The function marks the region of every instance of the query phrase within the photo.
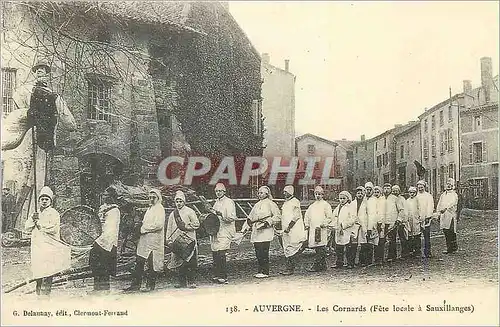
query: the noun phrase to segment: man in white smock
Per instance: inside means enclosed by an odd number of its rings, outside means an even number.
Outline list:
[[[336,254],[336,263],[334,268],[342,268],[344,265],[344,259],[345,247],[348,250],[346,254],[347,267],[351,269],[354,268],[354,263],[357,246],[357,236],[359,227],[356,223],[356,215],[355,210],[357,209],[353,206],[351,194],[347,191],[342,191],[339,195],[339,204],[333,211],[333,218],[331,224],[335,230]]]
[[[421,253],[421,220],[420,222],[418,203],[416,196],[417,195],[417,191],[416,187],[412,186],[408,188],[409,192],[409,197],[405,203],[405,210],[407,217],[409,229],[408,233],[409,235],[408,243],[409,251],[410,255],[420,257]]]
[[[458,206],[458,196],[455,190],[455,181],[452,177],[447,180],[445,191],[441,195],[436,210],[440,216],[440,228],[442,229],[445,236],[447,250],[442,252],[445,254],[450,254],[455,253],[458,249],[456,234],[457,204]]]
[[[125,290],[130,292],[134,291],[138,291],[141,287],[144,271],[144,267],[147,262],[148,272],[146,286],[146,290],[151,291],[155,289],[157,274],[164,269],[164,237],[165,211],[162,202],[162,196],[160,191],[156,189],[152,189],[149,193],[150,205],[144,216],[140,230],[140,236],[137,248],[136,265],[132,283],[130,287]]]
[[[422,180],[417,182],[417,190],[418,192],[416,198],[417,198],[419,213],[419,218],[421,222],[421,228],[423,232],[424,242],[424,250],[423,257],[428,258],[432,257],[431,256],[430,226],[434,209],[434,200],[432,195],[425,190],[426,182]]]
[[[282,237],[284,254],[286,258],[286,269],[280,273],[283,275],[293,275],[295,268],[295,259],[296,255],[302,247],[303,243],[306,239],[306,233],[299,200],[294,195],[294,187],[291,185],[286,185],[283,192],[284,193],[285,201],[282,207],[281,224],[284,229]]]
[[[324,189],[320,186],[316,186],[314,192],[315,200],[308,208],[305,214],[304,222],[308,236],[308,248],[314,248],[316,253],[314,263],[307,271],[312,272],[317,272],[326,270],[326,245],[328,241],[328,227],[332,220],[332,209],[330,204],[323,199],[324,195]]]
[[[361,245],[359,259],[362,266],[370,265],[373,263],[374,247],[378,244],[379,240],[377,229],[377,224],[378,220],[377,213],[377,198],[373,195],[374,187],[372,182],[367,182],[365,185],[364,210],[362,214],[358,214],[358,218],[361,224],[359,236],[359,242]]]
[[[234,201],[226,196],[226,189],[225,185],[221,183],[217,183],[215,187],[215,192],[217,198],[213,206],[213,209],[218,217],[220,224],[219,230],[215,236],[210,236],[211,250],[212,250],[214,266],[214,276],[212,280],[217,283],[224,284],[228,283],[226,259],[226,253],[230,248],[230,244],[236,233],[235,225],[236,215],[236,209]]]

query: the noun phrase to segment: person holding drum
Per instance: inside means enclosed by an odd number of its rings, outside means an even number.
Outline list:
[[[294,195],[294,188],[291,184],[284,187],[284,193],[285,201],[282,207],[281,223],[284,228],[282,239],[283,243],[284,254],[286,258],[286,270],[281,272],[282,275],[291,275],[294,273],[295,265],[295,259],[296,255],[302,247],[303,243],[306,239],[305,229],[299,200]]]
[[[213,281],[220,284],[227,284],[226,251],[230,249],[230,244],[236,233],[235,225],[236,215],[236,209],[234,201],[226,196],[226,187],[221,183],[217,183],[215,187],[216,199],[212,209],[218,217],[220,221],[219,229],[216,235],[210,237],[211,248],[213,256],[214,268],[214,274]]]
[[[308,236],[308,243],[310,248],[314,248],[316,253],[315,259],[313,265],[306,271],[313,272],[317,272],[326,270],[326,247],[328,240],[328,227],[332,219],[332,209],[330,204],[323,199],[324,191],[321,186],[316,186],[314,190],[315,201],[308,208],[306,212],[304,221]]]
[[[100,206],[98,215],[102,223],[102,233],[95,241],[89,255],[89,263],[94,279],[94,291],[102,291],[110,289],[110,275],[116,276],[117,254],[117,249],[120,219],[121,214],[117,204],[117,195],[112,189],[106,189],[102,196],[104,204]]]
[[[178,288],[187,287],[192,288],[196,288],[195,279],[197,264],[197,254],[196,231],[200,226],[199,220],[194,210],[185,205],[186,201],[185,194],[181,191],[177,191],[174,198],[176,207],[173,212],[169,215],[166,234],[166,245],[172,250],[170,262],[168,264],[168,269],[174,269],[178,268],[178,276],[179,284],[174,287]]]
[[[247,220],[242,229],[243,232],[250,228],[252,229],[251,237],[251,241],[254,245],[256,256],[258,263],[258,273],[253,276],[256,278],[265,278],[269,277],[269,252],[270,244],[274,237],[274,232],[273,225],[280,221],[280,211],[275,202],[273,202],[270,190],[268,186],[261,186],[258,191],[258,195],[259,201],[255,204],[250,213]]]
[[[162,203],[162,197],[161,192],[157,189],[152,189],[149,193],[150,206],[144,216],[140,230],[140,235],[137,247],[136,265],[133,280],[131,286],[124,291],[129,292],[134,292],[140,289],[144,272],[144,267],[147,261],[148,273],[146,291],[151,291],[155,289],[157,274],[163,269],[164,263],[164,238],[165,212]]]

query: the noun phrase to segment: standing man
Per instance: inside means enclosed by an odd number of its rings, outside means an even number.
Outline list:
[[[357,238],[359,225],[356,224],[356,208],[352,202],[351,194],[347,191],[342,191],[339,195],[339,205],[334,209],[333,214],[332,225],[335,230],[336,254],[336,264],[334,268],[343,268],[345,248],[347,248],[346,258],[348,268],[350,269],[354,268],[357,245],[357,239],[354,240],[355,236]]]
[[[124,290],[127,292],[134,292],[140,290],[144,272],[144,267],[147,261],[148,272],[146,290],[151,291],[155,289],[157,274],[163,269],[164,263],[164,236],[165,212],[162,203],[162,199],[161,192],[156,189],[152,189],[149,193],[150,206],[144,216],[140,230],[140,235],[137,247],[136,265],[132,283],[130,287]]]
[[[365,185],[365,196],[364,201],[365,210],[360,217],[361,226],[360,235],[359,237],[361,246],[360,253],[360,264],[363,266],[371,265],[373,263],[374,247],[378,245],[379,239],[377,229],[378,216],[377,215],[377,198],[373,194],[374,188],[372,182],[367,182]]]
[[[107,189],[102,196],[104,204],[100,206],[98,214],[102,224],[102,234],[96,239],[90,252],[89,263],[94,279],[94,290],[99,291],[110,290],[110,276],[116,276],[117,256],[117,249],[119,229],[120,219],[120,211],[117,204],[117,195],[112,189]]]
[[[398,229],[401,222],[401,217],[404,213],[404,208],[401,206],[400,201],[392,192],[392,187],[390,183],[385,183],[383,189],[385,201],[384,219],[385,225],[384,233],[388,239],[389,243],[389,247],[388,251],[387,262],[393,262],[397,257],[397,251],[396,238]]]
[[[40,191],[39,200],[39,206],[40,213],[36,212],[26,221],[25,226],[26,231],[31,234],[31,262],[33,278],[36,279],[36,294],[49,296],[51,292],[53,275],[68,269],[71,267],[71,251],[70,247],[60,241],[60,214],[52,207],[54,196],[53,192],[48,186],[44,186]]]
[[[456,234],[456,222],[457,212],[458,196],[455,190],[455,183],[454,179],[450,178],[447,181],[445,191],[441,195],[437,207],[437,211],[440,215],[440,227],[443,231],[446,241],[447,250],[442,252],[445,254],[450,254],[455,253],[458,249]]]
[[[431,194],[425,190],[426,182],[422,180],[417,182],[417,189],[418,193],[416,197],[419,213],[419,219],[421,223],[421,229],[423,230],[424,242],[424,252],[423,257],[428,258],[432,257],[431,256],[430,227],[432,215],[434,211],[434,200]]]
[[[396,203],[398,208],[398,218],[396,222],[395,231],[400,241],[401,245],[401,258],[405,258],[409,256],[408,235],[409,228],[407,215],[405,211],[405,205],[406,199],[400,194],[401,192],[399,185],[392,185],[392,193],[397,199]]]
[[[386,201],[385,196],[382,195],[383,191],[381,187],[377,185],[374,188],[374,195],[377,221],[376,225],[376,229],[378,236],[379,234],[378,242],[376,245],[374,253],[375,264],[380,265],[384,263],[385,249],[386,237],[384,220],[385,218],[385,203]]]
[[[198,287],[195,283],[197,264],[197,254],[196,231],[200,226],[199,220],[194,210],[185,205],[186,201],[185,194],[181,191],[177,191],[174,198],[176,207],[169,217],[167,224],[166,238],[167,246],[171,248],[172,244],[180,234],[184,233],[191,239],[195,240],[195,246],[191,254],[185,259],[172,252],[170,261],[168,264],[168,269],[174,269],[179,268],[178,275],[179,284],[174,287],[181,288],[185,287],[194,288]]]
[[[328,239],[328,227],[332,221],[332,209],[330,204],[323,199],[324,191],[321,186],[316,186],[314,191],[315,201],[308,208],[305,214],[305,219],[304,221],[308,236],[308,240],[309,248],[314,248],[316,252],[315,260],[312,266],[306,271],[313,272],[317,272],[326,270],[326,246]]]
[[[4,187],[2,191],[2,233],[4,233],[13,230],[15,226],[15,220],[14,222],[15,217],[13,217],[15,204],[16,201],[14,196],[10,192],[10,188]]]
[[[294,273],[295,265],[295,257],[301,248],[306,238],[306,234],[299,200],[294,197],[294,189],[292,185],[287,185],[284,189],[284,193],[285,201],[282,207],[281,224],[284,229],[282,238],[283,244],[284,254],[286,258],[286,270],[281,272],[282,275],[291,275]]]
[[[419,210],[417,198],[417,190],[413,185],[409,189],[409,197],[405,203],[406,213],[408,221],[409,227],[409,241],[408,239],[409,247],[409,252],[414,256],[421,256],[421,223],[419,215]]]
[[[368,263],[367,253],[368,249],[366,245],[368,241],[367,239],[368,219],[367,210],[367,206],[366,189],[362,186],[358,186],[356,189],[356,196],[353,202],[353,206],[355,206],[356,218],[356,222],[359,226],[358,239],[358,243],[360,247],[359,258],[359,264],[362,266],[366,266],[370,263]]]
[[[273,225],[281,220],[280,215],[280,210],[274,201],[272,201],[272,196],[268,186],[261,186],[258,191],[258,195],[259,201],[254,205],[244,226],[242,231],[246,231],[248,228],[252,228],[251,237],[251,242],[253,243],[258,264],[258,272],[253,276],[256,278],[265,278],[269,277],[269,252],[270,244],[274,237],[274,232]]]
[[[217,183],[215,187],[216,199],[213,209],[218,217],[220,222],[220,226],[216,236],[210,236],[211,250],[212,250],[214,266],[214,274],[213,281],[220,284],[228,284],[227,276],[226,253],[230,248],[231,241],[234,237],[236,233],[235,225],[236,215],[236,209],[234,201],[226,196],[226,189],[225,185],[221,183]]]

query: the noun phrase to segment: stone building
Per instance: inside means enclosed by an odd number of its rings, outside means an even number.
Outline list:
[[[373,154],[374,166],[373,181],[374,185],[378,185],[382,186],[385,183],[389,183],[393,184],[396,183],[396,149],[395,134],[401,129],[402,125],[398,124],[395,127],[376,136],[369,141],[374,142],[374,150]]]
[[[407,192],[409,186],[415,186],[418,179],[418,171],[415,162],[416,160],[419,164],[421,161],[420,133],[419,122],[410,122],[406,125],[402,126],[400,130],[395,134],[396,164],[396,178],[395,183],[399,185],[402,192]]]
[[[79,126],[76,132],[58,134],[58,145],[51,157],[46,181],[54,190],[57,197],[56,205],[60,211],[82,203],[96,208],[99,203],[99,193],[116,179],[130,185],[157,185],[157,164],[164,156],[196,154],[217,158],[227,155],[262,155],[262,122],[259,102],[261,90],[260,57],[244,33],[223,4],[212,2],[17,2],[3,3],[2,72],[3,85],[4,105],[3,110],[6,115],[16,109],[11,106],[11,94],[33,79],[30,69],[35,61],[41,58],[47,60],[52,66],[52,88],[64,97]],[[19,177],[31,167],[29,155],[21,145],[18,149],[2,153],[5,182],[17,186],[18,191],[28,181]]]
[[[262,56],[262,67],[261,71],[263,83],[262,86],[262,112],[264,119],[264,157],[276,157],[274,156],[288,157],[293,156],[295,151],[295,81],[296,77],[289,71],[289,60],[285,60],[285,65],[284,69],[275,66],[271,64],[269,54],[265,53]]]
[[[374,181],[374,151],[375,143],[372,139],[366,140],[365,135],[361,135],[361,140],[356,142],[352,146],[353,158],[354,186],[364,185],[367,181]]]

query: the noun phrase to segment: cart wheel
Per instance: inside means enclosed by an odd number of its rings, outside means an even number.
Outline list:
[[[3,247],[11,247],[15,246],[18,240],[15,233],[13,232],[7,232],[1,235],[1,243]]]

